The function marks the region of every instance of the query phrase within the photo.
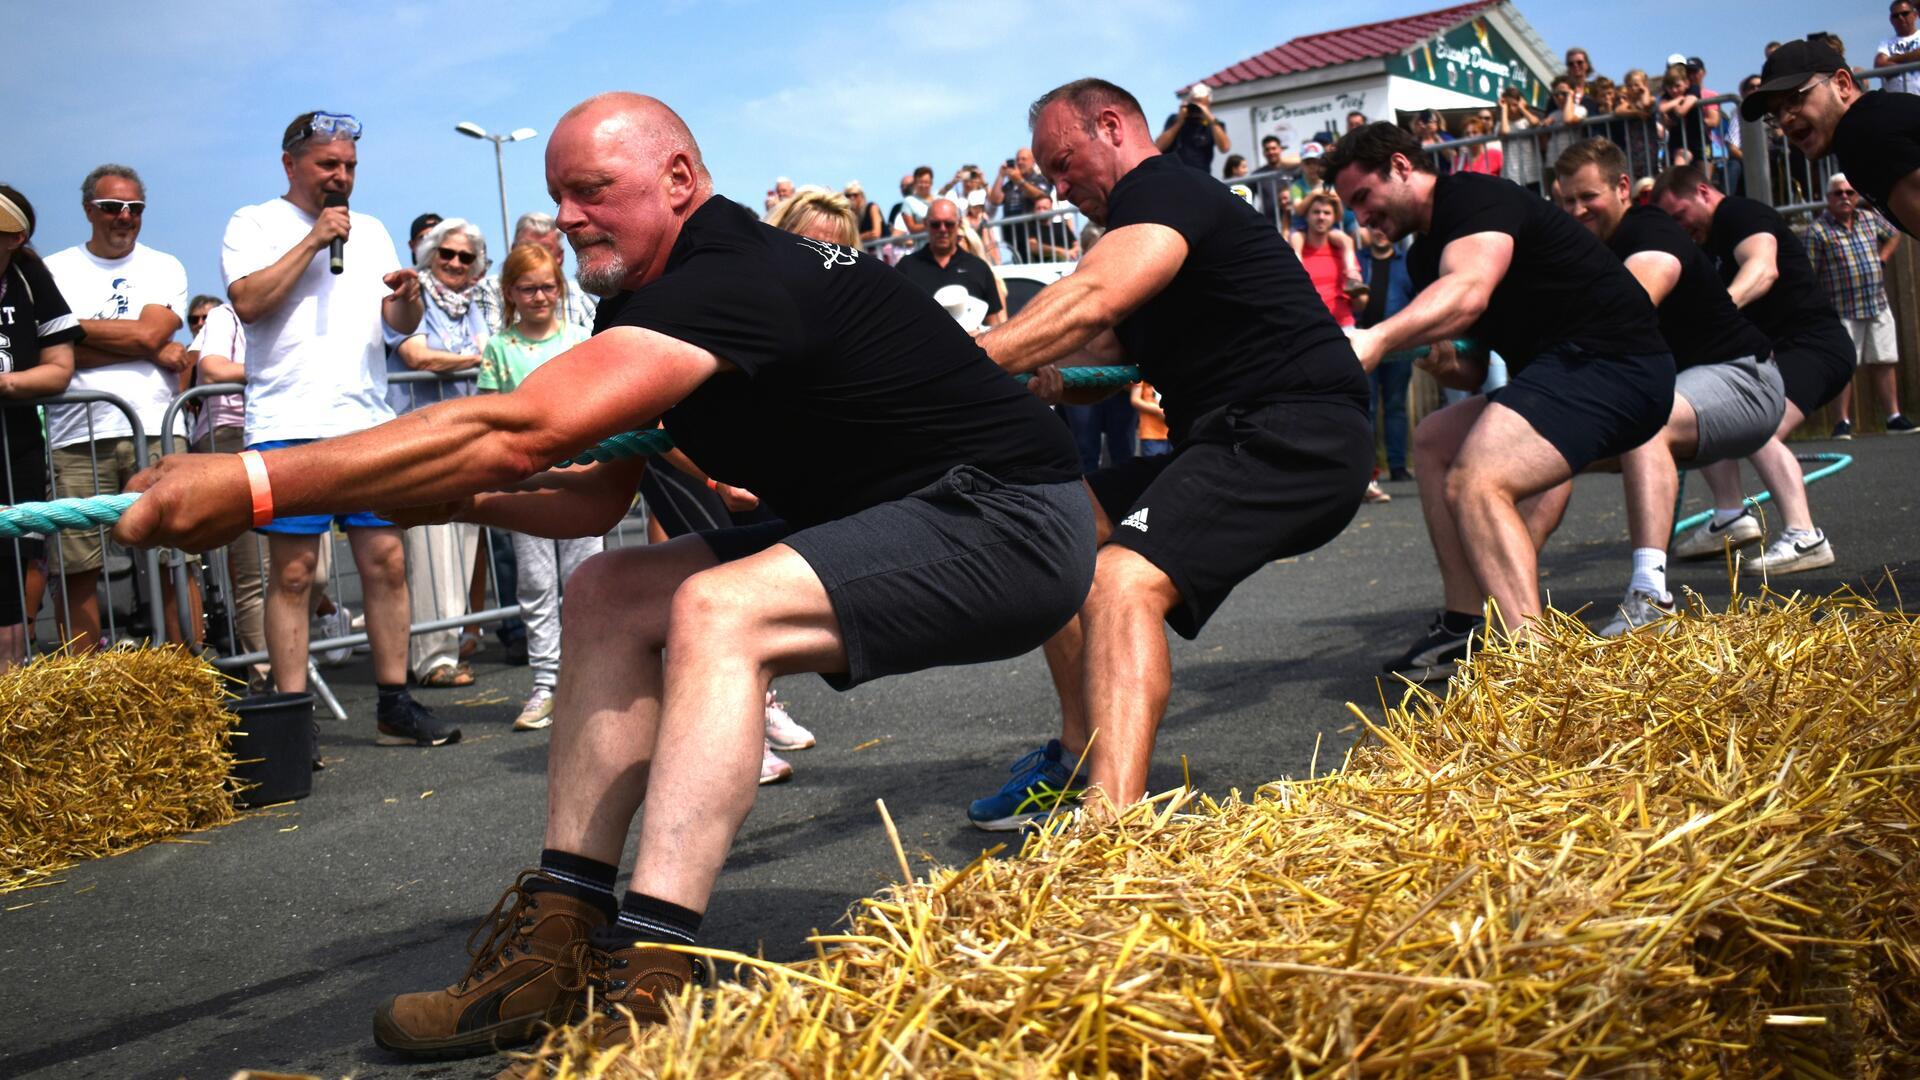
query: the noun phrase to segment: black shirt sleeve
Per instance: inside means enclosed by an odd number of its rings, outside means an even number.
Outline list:
[[[1894,224],[1903,228],[1891,212],[1891,194],[1900,181],[1920,168],[1920,96],[1876,90],[1865,95],[1844,114],[1836,129],[1833,148],[1848,179]]]
[[[37,258],[22,258],[17,255],[12,263],[32,299],[30,306],[39,347],[78,342],[83,339],[84,333],[50,273]]]
[[[624,325],[645,328],[707,350],[753,377],[770,365],[793,362],[805,356],[806,327],[790,295],[744,261],[714,256],[693,261],[632,293],[609,317],[604,306],[596,331]]]
[[[1691,259],[1695,246],[1682,230],[1660,228],[1646,216],[1629,212],[1622,220],[1610,243],[1613,250],[1624,260],[1634,254],[1645,252],[1659,252],[1673,256],[1685,267]]]

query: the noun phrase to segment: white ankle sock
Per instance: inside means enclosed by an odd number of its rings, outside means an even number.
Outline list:
[[[1638,590],[1658,599],[1664,603],[1671,601],[1666,589],[1666,552],[1658,548],[1636,548],[1633,552],[1633,572],[1629,584],[1629,591]]]
[[[1715,508],[1713,512],[1713,525],[1724,526],[1746,513],[1744,505],[1733,509]]]

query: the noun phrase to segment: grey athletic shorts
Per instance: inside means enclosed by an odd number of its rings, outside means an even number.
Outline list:
[[[972,466],[957,466],[935,482],[904,497],[801,530],[781,520],[699,533],[720,560],[732,562],[783,542],[804,557],[828,590],[848,659],[848,671],[821,675],[834,688],[844,690],[885,675],[1010,658],[1039,647],[1075,615],[1089,593],[1095,567],[1096,535],[1092,505],[1080,480],[1036,485],[1007,484]]]
[[[1698,449],[1692,458],[1679,464],[1686,468],[1747,457],[1765,445],[1778,429],[1785,407],[1785,390],[1781,372],[1773,360],[1745,357],[1733,360],[1690,367],[1679,372],[1674,392],[1688,401],[1696,414],[1699,434]]]

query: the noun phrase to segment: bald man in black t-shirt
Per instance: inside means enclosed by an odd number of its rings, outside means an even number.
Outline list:
[[[654,99],[618,93],[588,100],[562,118],[548,143],[547,178],[586,287],[606,295],[592,339],[550,360],[512,392],[437,404],[363,433],[255,456],[181,454],[137,478],[145,493],[115,529],[121,542],[207,550],[243,532],[251,514],[376,510],[407,524],[454,518],[547,536],[602,535],[630,506],[643,458],[548,473],[498,493],[608,436],[663,420],[678,445],[719,481],[753,490],[782,520],[596,555],[570,580],[549,766],[547,832],[538,870],[525,871],[497,905],[486,945],[452,987],[390,998],[375,1011],[375,1040],[400,1054],[431,1058],[480,1054],[534,1038],[548,1024],[604,1021],[603,1044],[629,1030],[617,1006],[648,1022],[700,969],[690,955],[658,946],[692,943],[730,846],[757,792],[767,684],[773,676],[814,671],[841,688],[892,673],[1013,656],[1038,646],[1072,617],[1093,579],[1094,529],[1070,437],[1045,406],[1003,373],[937,304],[885,264],[855,250],[778,231],[714,192],[697,144],[677,115]],[[640,832],[625,899],[613,893],[617,865],[637,814]]]
[[[1047,655],[1062,706],[1062,736],[1037,753],[997,795],[976,801],[968,815],[981,828],[1010,829],[1057,806],[1078,755],[1087,754],[1080,778],[1122,808],[1145,795],[1153,744],[1171,689],[1166,626],[1192,639],[1238,583],[1271,561],[1317,548],[1339,533],[1357,512],[1374,456],[1365,377],[1297,258],[1270,224],[1225,186],[1158,150],[1133,95],[1110,83],[1086,78],[1043,95],[1030,112],[1037,158],[1056,190],[1106,231],[1073,273],[1039,292],[1014,319],[979,340],[1011,372],[1033,372],[1036,392],[1057,399],[1061,380],[1054,363],[1078,356],[1134,362],[1161,395],[1173,444],[1171,455],[1136,458],[1089,475],[1102,541],[1094,588],[1078,619],[1049,644]]]

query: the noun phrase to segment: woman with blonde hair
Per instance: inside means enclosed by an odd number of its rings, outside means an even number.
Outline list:
[[[587,339],[588,333],[560,316],[565,307],[566,276],[550,250],[545,245],[528,243],[511,250],[500,273],[502,331],[486,340],[478,382],[479,392],[509,392],[546,361]],[[513,725],[515,730],[536,730],[550,726],[561,655],[560,604],[563,584],[579,565],[604,549],[600,536],[557,540],[509,532],[518,566],[518,597],[528,634],[528,659],[533,675],[533,691]]]
[[[860,223],[848,199],[823,187],[809,185],[798,188],[791,197],[775,207],[767,217],[768,224],[785,231],[813,239],[859,249],[861,236]]]

